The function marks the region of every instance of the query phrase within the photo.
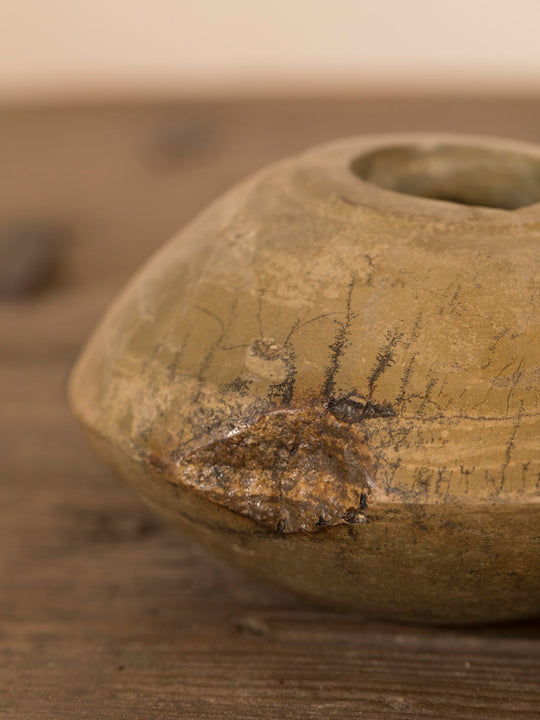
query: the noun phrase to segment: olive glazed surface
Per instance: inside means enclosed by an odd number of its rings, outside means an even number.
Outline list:
[[[77,364],[70,382],[71,403],[99,452],[156,508],[209,548],[258,575],[325,602],[355,608],[377,617],[428,621],[461,622],[525,617],[540,612],[540,425],[538,403],[540,340],[539,324],[540,148],[522,143],[455,136],[406,135],[357,138],[320,147],[267,168],[213,204],[142,269],[112,307]]]

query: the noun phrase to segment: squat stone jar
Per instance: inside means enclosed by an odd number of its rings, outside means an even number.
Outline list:
[[[356,609],[371,617],[428,622],[479,622],[527,617],[540,613],[540,267],[540,147],[490,138],[412,134],[353,138],[319,147],[266,168],[219,199],[179,234],[144,267],[114,303],[78,361],[70,381],[71,404],[100,455],[157,510],[212,551],[251,572],[325,604]]]

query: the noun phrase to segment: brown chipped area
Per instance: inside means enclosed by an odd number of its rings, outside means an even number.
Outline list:
[[[272,339],[263,338],[255,341],[251,348],[252,353],[261,359],[272,360],[278,357],[282,351],[282,347]]]
[[[370,481],[373,473],[373,463],[360,430],[337,420],[323,405],[309,408],[281,411],[264,415],[248,426],[239,427],[228,436],[189,453],[175,467],[175,474],[183,483],[203,493],[210,499],[241,515],[249,517],[266,529],[285,533],[317,530],[328,525],[365,523],[367,519],[363,511],[367,506]]]

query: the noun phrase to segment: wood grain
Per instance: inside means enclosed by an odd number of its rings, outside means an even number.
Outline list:
[[[426,129],[477,132],[539,140],[540,102],[526,99],[509,101],[410,100],[270,101],[203,104],[5,109],[0,113],[0,231],[22,221],[56,223],[68,232],[58,274],[39,294],[0,304],[0,508],[0,717],[9,720],[33,718],[340,718],[491,718],[540,718],[540,623],[449,629],[383,625],[317,608],[248,578],[192,545],[152,515],[95,460],[72,420],[65,402],[65,377],[77,351],[109,301],[143,260],[211,199],[260,165],[319,141],[360,132]]]

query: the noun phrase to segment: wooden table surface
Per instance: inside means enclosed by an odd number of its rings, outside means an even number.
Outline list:
[[[12,255],[0,255],[0,373],[0,718],[8,720],[83,718],[150,719],[398,718],[463,719],[540,718],[540,622],[460,629],[424,628],[377,623],[319,608],[251,579],[207,554],[156,518],[93,457],[65,403],[65,378],[78,350],[111,299],[138,266],[175,231],[216,196],[259,166],[323,140],[360,133],[424,129],[475,132],[540,141],[540,101],[536,99],[502,100],[399,99],[267,101],[5,109],[0,111],[0,250],[11,242]],[[9,286],[11,262],[16,287]]]

